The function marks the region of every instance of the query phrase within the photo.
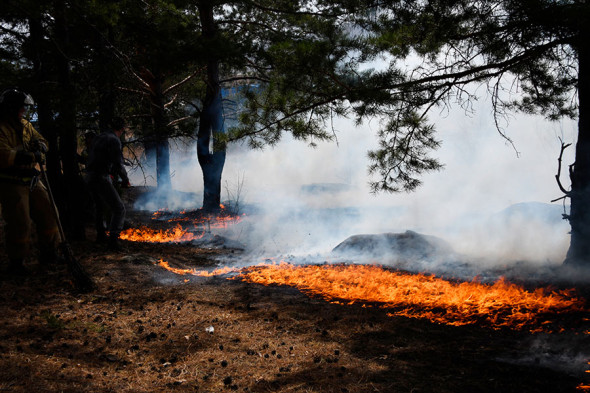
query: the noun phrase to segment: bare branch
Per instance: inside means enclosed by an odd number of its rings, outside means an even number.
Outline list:
[[[555,176],[558,185],[561,191],[565,194],[564,198],[569,196],[571,191],[567,191],[563,185],[562,184],[560,178],[561,175],[562,161],[563,154],[565,149],[571,145],[571,143],[565,144],[563,142],[560,137],[561,147],[560,154],[558,160],[558,170],[556,175]],[[555,200],[555,201],[560,199],[562,198],[560,198]],[[571,168],[570,166],[570,170],[571,172]]]
[[[170,102],[165,103],[164,106],[165,109],[172,105],[175,102],[178,95],[176,94],[168,101]]]
[[[135,89],[124,87],[118,86],[117,88],[118,90],[136,94],[147,96],[149,95],[149,93],[145,91]]]
[[[164,96],[165,95],[171,91],[185,84],[198,74],[202,73],[205,68],[206,67],[201,67],[176,84],[172,85],[163,91]]]
[[[182,122],[194,118],[191,116],[184,116],[186,117],[179,118],[172,121],[167,124],[166,127],[171,127]]]

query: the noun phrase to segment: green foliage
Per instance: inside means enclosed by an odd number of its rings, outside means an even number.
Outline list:
[[[389,65],[371,71],[361,77],[367,89],[359,92],[358,104],[354,107],[358,117],[380,115],[391,119],[379,133],[380,147],[368,155],[372,162],[369,170],[380,178],[371,184],[374,191],[389,191],[412,190],[419,184],[418,175],[423,172],[438,169],[440,165],[427,154],[438,146],[433,136],[434,128],[424,123],[423,119],[432,108],[453,103],[466,107],[477,98],[474,94],[477,88],[484,86],[490,95],[494,114],[497,119],[512,110],[543,115],[552,121],[566,116],[572,118],[578,114],[577,88],[578,78],[578,49],[585,36],[589,6],[579,1],[525,0],[508,0],[462,1],[429,0],[425,1],[407,1],[381,6],[371,22],[366,24],[370,29],[363,52],[365,57],[387,59]],[[399,66],[401,58],[409,54],[415,65],[401,72]],[[413,116],[412,111],[422,114],[418,117]]]
[[[435,128],[426,122],[425,118],[414,111],[409,107],[400,107],[398,112],[390,117],[386,125],[379,133],[379,147],[375,150],[371,151],[367,154],[372,162],[368,169],[371,174],[377,173],[381,180],[371,183],[373,192],[384,191],[389,192],[414,191],[421,183],[419,176],[425,172],[438,170],[443,167],[437,160],[428,157],[428,152],[439,147],[440,142],[434,138]]]
[[[247,2],[164,0],[147,1],[66,1],[49,3],[9,0],[1,17],[0,82],[4,85],[22,83],[42,99],[54,120],[65,92],[61,91],[60,61],[67,59],[70,69],[69,80],[75,97],[77,125],[82,129],[93,125],[111,102],[114,111],[130,119],[137,140],[193,135],[208,93],[218,88],[234,88],[236,92],[225,104],[227,135],[215,135],[214,146],[223,150],[228,142],[245,139],[254,149],[278,143],[286,132],[314,146],[318,141],[333,139],[332,118],[340,116],[353,117],[358,125],[371,118],[383,119],[379,147],[370,153],[373,191],[395,192],[413,190],[420,184],[419,175],[440,168],[440,164],[428,156],[438,147],[434,127],[425,121],[431,109],[454,102],[467,106],[473,98],[471,85],[488,87],[496,116],[512,110],[545,115],[551,119],[576,116],[577,54],[584,37],[581,26],[587,25],[588,6],[583,1],[523,0],[448,1],[444,0],[390,0],[383,2],[350,0],[302,2],[291,0]],[[56,20],[62,21],[69,35],[61,34]]]

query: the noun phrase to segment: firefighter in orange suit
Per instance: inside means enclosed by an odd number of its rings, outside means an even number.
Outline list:
[[[6,249],[9,259],[8,274],[23,275],[28,273],[22,262],[30,253],[32,219],[36,227],[39,252],[39,261],[42,266],[58,262],[57,247],[60,241],[60,237],[54,210],[45,187],[38,179],[39,172],[36,168],[38,164],[43,164],[48,143],[24,117],[25,112],[34,105],[32,98],[27,94],[17,89],[7,89],[0,94],[0,197],[1,213],[6,224],[5,229]]]

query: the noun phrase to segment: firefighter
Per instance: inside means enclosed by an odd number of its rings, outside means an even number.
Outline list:
[[[43,267],[58,262],[57,247],[61,240],[54,210],[46,188],[38,179],[39,172],[36,167],[44,164],[48,143],[24,117],[25,113],[33,107],[34,103],[31,96],[18,89],[12,88],[3,91],[0,95],[0,204],[2,208],[2,215],[6,223],[5,231],[6,249],[9,259],[8,273],[16,275],[26,275],[28,271],[23,264],[24,259],[30,254],[31,232],[31,219],[35,223],[39,252],[39,262]]]
[[[114,179],[121,178],[122,186],[126,188],[130,187],[129,179],[124,166],[122,151],[121,137],[126,126],[124,120],[118,116],[111,120],[111,128],[94,137],[91,146],[88,159],[86,180],[94,200],[96,209],[96,221],[97,241],[107,240],[107,247],[113,251],[124,251],[118,240],[124,223],[126,213],[124,204],[114,184]],[[106,238],[106,228],[103,219],[106,204],[110,209],[110,220],[108,228],[109,234]]]

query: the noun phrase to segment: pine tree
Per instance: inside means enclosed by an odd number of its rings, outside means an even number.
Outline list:
[[[498,130],[503,133],[498,125],[500,117],[512,110],[541,115],[553,120],[565,117],[578,118],[579,126],[575,163],[570,168],[571,190],[559,185],[571,201],[571,212],[568,217],[572,228],[570,246],[565,263],[588,266],[590,258],[590,111],[587,97],[590,93],[590,50],[588,41],[590,8],[584,0],[555,1],[551,0],[497,0],[448,2],[440,0],[390,2],[379,9],[377,18],[371,23],[365,51],[371,56],[379,54],[394,57],[401,52],[412,53],[420,59],[420,65],[400,77],[389,68],[372,72],[365,81],[369,88],[401,98],[395,105],[410,103],[412,110],[423,112],[419,118],[390,114],[393,124],[381,133],[381,148],[372,153],[373,170],[381,174],[381,180],[374,185],[377,190],[395,190],[399,184],[416,185],[416,180],[406,177],[413,169],[434,163],[423,160],[424,151],[406,149],[414,143],[426,148],[436,147],[436,143],[431,139],[433,128],[419,126],[430,109],[441,104],[448,105],[453,101],[463,105],[476,98],[470,86],[485,86],[489,92]],[[409,132],[401,126],[410,124]]]

